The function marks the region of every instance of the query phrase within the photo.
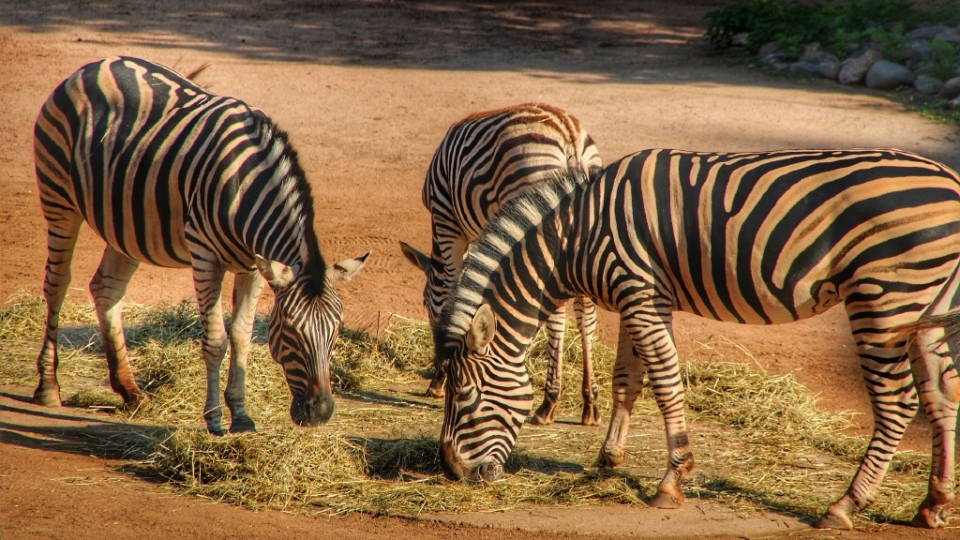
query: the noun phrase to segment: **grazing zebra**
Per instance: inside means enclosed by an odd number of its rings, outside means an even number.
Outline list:
[[[330,284],[351,278],[365,263],[369,254],[328,267],[322,257],[313,225],[314,215],[312,193],[287,137],[263,113],[234,98],[213,95],[171,70],[134,57],[114,57],[85,65],[58,86],[44,104],[35,124],[35,161],[42,211],[48,225],[48,254],[44,291],[48,306],[46,334],[37,363],[40,379],[33,401],[44,406],[60,406],[57,344],[59,313],[71,278],[70,265],[80,227],[84,220],[107,243],[100,265],[90,284],[107,358],[111,385],[129,408],[147,398],[133,378],[122,329],[121,306],[128,283],[141,261],[169,268],[191,267],[203,326],[202,352],[208,373],[204,417],[210,433],[221,434],[219,371],[228,343],[220,304],[222,282],[226,271],[236,272],[230,340],[231,350],[229,376],[224,396],[231,413],[231,432],[256,429],[245,409],[245,373],[257,300],[265,282],[276,293],[269,327],[271,356],[282,366],[293,398],[290,413],[296,424],[314,426],[327,421],[335,410],[329,378],[329,361],[342,317],[342,304]]]
[[[960,383],[943,328],[960,324],[960,177],[933,161],[895,150],[791,151],[717,154],[656,149],[638,152],[610,165],[599,179],[583,185],[574,173],[510,201],[471,247],[459,284],[444,309],[437,331],[437,363],[447,363],[448,383],[440,444],[444,471],[453,478],[497,478],[533,400],[522,357],[538,326],[567,298],[580,293],[621,314],[621,335],[613,381],[614,410],[599,462],[612,467],[622,462],[629,418],[645,374],[649,374],[654,395],[665,421],[669,456],[668,469],[650,505],[662,508],[679,507],[685,500],[679,485],[694,464],[684,418],[684,395],[672,331],[672,311],[680,310],[717,320],[756,324],[783,323],[808,318],[841,303],[847,311],[875,417],[875,427],[869,447],[847,492],[825,512],[819,527],[852,528],[850,514],[872,502],[904,431],[922,402],[933,429],[933,461],[928,493],[913,522],[920,527],[944,525],[943,506],[953,498],[955,429]]]
[[[562,110],[545,104],[527,103],[503,109],[472,114],[451,126],[432,159],[423,188],[422,199],[432,218],[432,251],[430,257],[401,241],[401,249],[409,261],[425,272],[424,302],[432,329],[436,326],[445,300],[459,278],[463,258],[471,242],[475,240],[485,224],[508,199],[567,168],[583,168],[589,177],[601,172],[602,163],[593,140],[581,127],[578,120]],[[573,301],[582,340],[583,366],[582,396],[583,400],[582,425],[597,425],[601,416],[596,402],[599,391],[593,375],[590,343],[596,327],[596,307],[590,299],[578,296]],[[562,360],[565,314],[562,305],[546,322],[550,355],[544,401],[533,417],[534,422],[544,426],[553,422],[561,391]],[[442,398],[445,377],[439,369],[428,390],[428,395]]]

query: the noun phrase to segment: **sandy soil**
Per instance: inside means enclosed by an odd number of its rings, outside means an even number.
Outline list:
[[[952,127],[932,123],[877,94],[821,82],[769,77],[715,56],[702,41],[703,14],[727,2],[720,0],[585,3],[566,0],[546,3],[369,1],[355,2],[172,0],[168,2],[109,0],[91,5],[50,0],[11,0],[0,4],[0,301],[22,290],[39,294],[45,257],[45,227],[38,209],[32,167],[32,125],[40,105],[55,85],[85,62],[116,54],[141,56],[185,71],[210,62],[199,82],[215,92],[237,96],[266,111],[289,132],[315,190],[322,249],[331,262],[374,249],[374,258],[360,276],[340,289],[349,325],[372,326],[387,312],[422,319],[421,274],[401,257],[397,239],[425,248],[429,240],[427,215],[420,203],[420,190],[429,159],[450,124],[468,113],[526,101],[542,101],[563,107],[578,117],[594,137],[605,161],[651,146],[723,151],[811,147],[894,147],[914,151],[960,169],[959,137]],[[176,537],[225,537],[236,524],[250,537],[281,537],[321,529],[348,538],[378,535],[471,538],[526,538],[535,536],[370,518],[318,523],[309,518],[269,512],[253,513],[183,498],[127,480],[112,484],[109,464],[67,452],[47,451],[27,424],[0,424],[0,517],[0,537],[60,536],[64,530],[105,538],[159,535],[172,521]],[[833,410],[855,410],[864,429],[871,421],[848,326],[841,310],[816,319],[771,329],[711,322],[680,314],[674,326],[682,355],[712,336],[724,336],[744,346],[772,373],[794,373]],[[190,272],[143,267],[134,279],[127,299],[142,304],[191,298]],[[74,263],[73,299],[87,298],[86,286],[102,254],[103,243],[85,230]],[[49,481],[82,470],[102,471],[81,499]],[[904,448],[929,448],[929,428],[920,420],[909,431]],[[607,339],[614,340],[615,317],[601,318]],[[879,531],[891,538],[904,532]]]

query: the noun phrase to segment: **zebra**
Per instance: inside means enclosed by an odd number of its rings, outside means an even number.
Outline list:
[[[569,167],[582,168],[588,176],[597,175],[603,166],[595,144],[576,118],[561,109],[542,103],[526,103],[505,108],[472,114],[452,125],[432,158],[422,192],[422,201],[432,217],[432,252],[427,256],[401,240],[401,250],[407,259],[427,275],[423,296],[431,328],[435,328],[447,295],[458,279],[464,255],[485,224],[506,200]],[[574,309],[581,334],[583,359],[582,410],[581,421],[583,425],[598,425],[600,418],[597,400],[599,392],[592,370],[591,340],[596,328],[596,307],[589,298],[578,296],[574,298]],[[562,357],[566,310],[561,306],[546,322],[550,356],[544,400],[532,418],[535,423],[545,425],[553,422],[561,391]],[[426,392],[430,397],[442,397],[445,377],[439,369]]]
[[[717,320],[751,324],[778,324],[808,318],[843,303],[851,325],[874,414],[874,434],[847,492],[829,507],[817,526],[852,529],[851,514],[873,501],[905,429],[922,402],[933,429],[933,460],[928,492],[912,523],[919,527],[945,526],[944,506],[953,498],[955,433],[960,384],[954,359],[960,312],[960,176],[932,160],[892,149],[799,150],[747,153],[704,153],[654,148],[626,156],[607,167],[599,178],[584,184],[577,170],[510,201],[488,224],[467,255],[460,282],[444,308],[437,330],[436,363],[444,364],[448,377],[440,449],[444,472],[452,478],[497,480],[532,403],[531,386],[522,359],[533,335],[559,304],[576,294],[591,296],[600,306],[620,312],[620,335],[613,377],[613,412],[598,464],[609,467],[622,463],[630,415],[646,374],[664,420],[669,454],[668,469],[650,506],[673,509],[685,503],[680,481],[693,470],[694,460],[684,418],[684,394],[672,332],[672,312],[678,310]]]
[[[287,136],[262,112],[235,98],[213,95],[171,69],[134,57],[113,57],[86,64],[59,85],[41,107],[34,129],[35,168],[42,212],[47,222],[48,257],[43,288],[47,306],[47,327],[37,362],[39,381],[32,401],[43,406],[60,406],[57,341],[60,310],[71,278],[70,265],[81,225],[85,221],[106,243],[101,262],[89,285],[99,321],[112,389],[122,397],[125,407],[135,408],[148,399],[133,377],[122,328],[121,311],[126,288],[140,262],[171,268],[191,267],[203,330],[202,355],[206,364],[207,390],[203,414],[208,432],[222,435],[219,374],[229,338],[231,356],[224,398],[231,414],[230,433],[256,429],[245,409],[245,375],[257,300],[266,283],[276,294],[268,329],[269,352],[282,367],[292,398],[290,417],[298,425],[315,426],[328,421],[334,410],[328,367],[342,319],[342,303],[331,285],[351,278],[363,267],[371,253],[327,267],[321,254],[315,230],[312,191]],[[227,338],[221,306],[222,282],[226,271],[235,273],[231,327]]]

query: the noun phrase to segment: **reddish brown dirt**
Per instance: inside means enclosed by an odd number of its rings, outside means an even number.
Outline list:
[[[50,0],[13,0],[0,4],[0,244],[0,300],[22,290],[39,293],[45,256],[44,224],[38,209],[32,170],[32,124],[40,105],[55,85],[85,62],[116,54],[140,56],[187,71],[203,63],[211,64],[199,81],[215,92],[237,96],[263,109],[289,132],[315,190],[322,249],[330,261],[374,250],[374,258],[361,275],[340,289],[352,326],[372,325],[386,312],[424,319],[420,304],[421,274],[406,263],[396,246],[401,238],[423,247],[429,239],[427,216],[420,203],[420,186],[432,152],[451,123],[469,113],[525,101],[545,101],[576,114],[597,141],[605,162],[650,146],[724,151],[806,147],[890,146],[918,152],[958,168],[960,161],[954,129],[924,120],[880,96],[820,82],[773,78],[715,57],[702,41],[704,13],[728,2],[721,0],[590,3],[569,1],[534,3],[369,0],[365,2],[106,1],[88,5]],[[185,498],[129,480],[114,482],[110,463],[50,448],[33,436],[34,425],[0,425],[0,537],[216,537],[237,536],[278,538],[319,531],[339,537],[510,538],[553,537],[528,533],[467,529],[387,519],[318,520],[272,512],[256,513]],[[833,410],[856,410],[865,429],[871,419],[844,313],[835,311],[814,320],[769,329],[717,323],[679,314],[675,326],[681,355],[695,351],[696,342],[722,335],[748,348],[771,373],[794,373]],[[189,272],[141,267],[127,298],[143,304],[192,297]],[[72,298],[83,299],[104,245],[86,230],[76,253]],[[921,421],[907,434],[906,448],[929,448],[929,428]],[[97,479],[82,492],[50,479],[85,474]],[[917,531],[894,528],[872,532],[878,538],[914,537]],[[601,319],[609,341],[615,336],[613,315]],[[930,537],[950,537],[949,530]]]

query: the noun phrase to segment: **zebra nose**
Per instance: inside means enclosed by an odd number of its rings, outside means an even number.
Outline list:
[[[479,468],[479,476],[484,480],[488,482],[493,482],[497,481],[501,478],[503,471],[503,467],[500,463],[493,461],[488,461],[481,464]]]
[[[335,408],[335,404],[333,398],[328,394],[321,394],[308,399],[295,399],[291,406],[291,418],[297,425],[309,427],[314,427],[328,422],[333,415]]]

